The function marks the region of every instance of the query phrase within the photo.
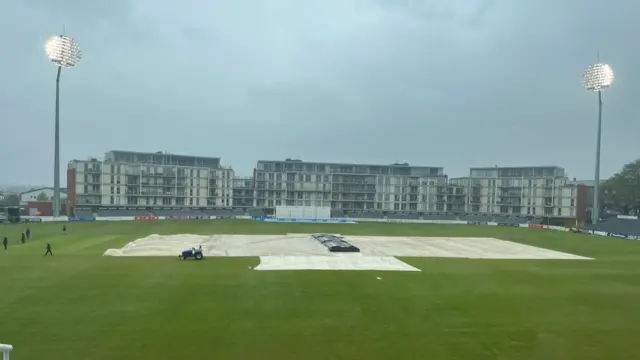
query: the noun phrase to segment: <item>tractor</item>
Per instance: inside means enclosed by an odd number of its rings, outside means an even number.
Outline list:
[[[181,260],[193,259],[196,260],[202,260],[204,257],[203,253],[202,246],[200,245],[197,250],[194,246],[193,248],[182,251],[183,252],[177,256]]]

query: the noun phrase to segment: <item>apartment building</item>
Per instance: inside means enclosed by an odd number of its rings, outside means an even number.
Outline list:
[[[95,159],[70,161],[68,165],[67,182],[69,203],[79,207],[102,206],[158,207],[169,206],[233,207],[233,185],[234,173],[231,168],[221,166],[220,158],[178,155],[160,152],[150,153],[114,150],[106,153],[102,161]]]
[[[256,207],[271,208],[278,206],[319,206],[347,210],[440,212],[448,211],[447,197],[449,189],[446,176],[442,167],[412,166],[406,163],[383,165],[308,162],[299,160],[287,159],[283,161],[275,160],[259,160],[254,173]],[[451,198],[465,198],[462,187],[458,194],[452,194]]]
[[[445,186],[439,186],[438,191],[443,194],[446,205],[447,212],[458,213],[463,213],[467,212],[468,192],[468,182],[460,178],[450,178]]]
[[[253,177],[235,177],[233,180],[232,187],[233,195],[232,193],[233,202],[233,206],[236,207],[252,208],[255,207],[255,194],[254,196],[255,186]]]
[[[466,212],[473,213],[520,215],[573,218],[577,216],[577,201],[579,189],[576,185],[569,182],[564,169],[556,166],[535,166],[531,167],[501,167],[471,168],[468,178],[451,179],[453,183],[467,187],[467,201]]]
[[[178,155],[160,152],[149,153],[114,150],[105,154],[104,159],[74,160],[69,162],[67,176],[67,201],[69,207],[219,207],[274,208],[278,206],[319,206],[345,210],[436,213],[463,213],[580,218],[584,218],[589,196],[587,187],[568,180],[563,168],[552,166],[471,168],[467,177],[448,179],[442,167],[414,166],[404,163],[382,165],[312,162],[291,159],[258,161],[252,177],[235,177],[233,169],[221,165],[220,158]]]

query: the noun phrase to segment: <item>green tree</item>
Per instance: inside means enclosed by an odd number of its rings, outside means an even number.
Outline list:
[[[37,201],[49,201],[49,198],[45,192],[42,192],[38,194],[36,198]]]
[[[623,166],[622,170],[615,174],[610,178],[605,181],[602,185],[602,199],[604,204],[615,207],[622,211],[626,214],[633,209],[640,212],[640,159]]]

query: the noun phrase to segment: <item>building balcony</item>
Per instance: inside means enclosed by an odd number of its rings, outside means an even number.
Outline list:
[[[147,196],[156,196],[171,197],[175,197],[176,195],[176,193],[172,192],[155,192],[143,191],[137,194],[132,194],[130,195]]]
[[[93,196],[100,195],[103,193],[100,191],[86,191],[82,193],[78,193],[78,195],[91,195]]]
[[[370,189],[366,189],[360,188],[361,189],[346,188],[334,187],[330,190],[333,192],[340,193],[369,193],[373,194],[377,192],[375,188]],[[310,190],[313,191],[324,191],[322,190]],[[329,190],[325,191],[328,192],[328,191]]]

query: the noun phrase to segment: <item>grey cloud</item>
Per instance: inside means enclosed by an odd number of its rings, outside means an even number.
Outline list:
[[[486,19],[487,14],[496,6],[496,0],[466,0],[453,2],[444,0],[378,0],[379,4],[388,9],[402,12],[429,24],[440,24],[462,26],[472,28],[477,27],[482,25]]]
[[[63,161],[101,154],[114,148],[220,156],[242,174],[248,174],[258,158],[298,157],[315,160],[385,163],[402,160],[417,164],[444,166],[452,176],[463,175],[469,166],[490,165],[558,164],[577,177],[590,178],[593,171],[596,105],[595,97],[581,88],[580,75],[600,51],[604,60],[611,62],[619,75],[613,87],[605,93],[605,125],[603,139],[603,176],[610,174],[637,155],[636,86],[639,76],[635,67],[640,51],[640,45],[628,39],[640,29],[633,15],[640,12],[639,3],[629,0],[611,2],[470,0],[456,1],[327,0],[320,2],[284,0],[156,2],[151,0],[123,1],[56,1],[32,0],[0,6],[0,29],[19,40],[8,45],[9,57],[0,58],[0,69],[11,69],[0,86],[0,119],[11,119],[11,132],[25,136],[9,136],[0,143],[0,156],[20,148],[19,156],[0,157],[0,165],[9,171],[0,181],[47,183],[52,175],[53,68],[42,54],[42,41],[66,24],[68,33],[78,39],[85,55],[80,65],[63,73],[62,92]]]

